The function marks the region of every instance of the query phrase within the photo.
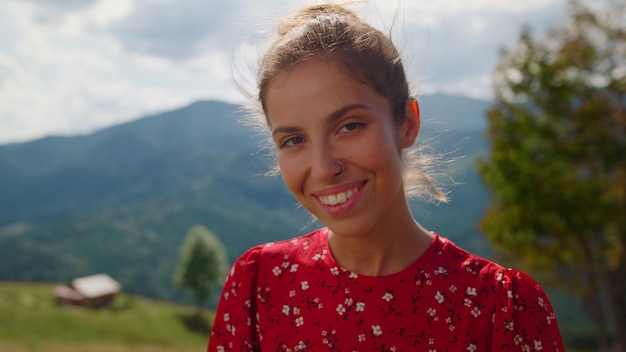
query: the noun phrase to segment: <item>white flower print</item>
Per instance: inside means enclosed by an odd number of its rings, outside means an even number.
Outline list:
[[[393,298],[393,296],[390,292],[386,292],[384,296],[382,298],[388,302],[390,302]]]
[[[283,266],[281,267],[285,269],[287,268],[291,265],[290,264],[289,262],[283,262],[281,266]]]
[[[299,327],[303,325],[304,324],[304,320],[303,317],[298,317],[295,321],[297,327]]]
[[[534,343],[534,347],[535,351],[541,351],[543,350],[541,341],[539,341],[535,340]]]
[[[477,294],[476,289],[471,287],[467,287],[466,291],[467,295],[473,296],[477,296]]]
[[[524,340],[522,338],[519,334],[515,336],[514,341],[515,344],[518,345]]]
[[[236,327],[234,325],[228,324],[227,323],[226,330],[232,334],[232,336],[235,336],[236,334]]]
[[[338,267],[334,267],[330,269],[330,270],[333,275],[338,275],[339,273],[339,269]]]
[[[292,264],[290,269],[290,273],[291,271],[292,273],[297,271],[298,267],[298,264]]]
[[[355,272],[350,272],[349,278],[352,279],[358,278],[358,274],[354,273]]]
[[[301,289],[304,291],[308,289],[309,287],[308,281],[302,281],[301,284]]]
[[[542,297],[539,297],[538,299],[538,303],[540,307],[544,308],[544,301]]]
[[[289,297],[294,297],[296,296],[296,292],[295,290],[291,290],[289,293]]]
[[[435,298],[439,304],[443,304],[444,300],[445,300],[445,296],[439,291],[436,292]]]
[[[223,320],[226,322],[230,321],[230,317],[229,313],[225,313],[223,316]]]
[[[293,307],[293,311],[292,309],[294,315],[300,315],[300,308],[298,307]]]
[[[363,302],[357,302],[356,305],[356,311],[358,312],[362,312],[364,311],[365,303]]]
[[[477,348],[474,344],[470,344],[467,348],[468,351],[473,352],[477,350]]]
[[[273,272],[275,276],[277,276],[281,274],[282,272],[282,271],[277,265],[275,268],[274,266]]]
[[[323,303],[321,303],[319,297],[315,297],[313,301],[318,304],[318,309],[322,309],[323,307]]]
[[[306,344],[302,341],[300,341],[298,346],[295,347],[296,352],[297,351],[302,350],[306,350]]]
[[[353,304],[353,299],[351,298],[346,298],[344,303],[348,306],[352,306]]]
[[[283,305],[283,307],[282,311],[285,315],[289,315],[290,311],[290,307],[287,305]]]
[[[457,287],[455,285],[451,285],[449,288],[450,292],[454,292],[453,293],[457,291]]]
[[[364,334],[360,334],[358,337],[359,342],[364,342],[366,339],[366,335]]]
[[[344,304],[339,304],[336,309],[336,311],[337,311],[339,315],[343,315],[346,311],[346,308],[342,305]]]
[[[429,308],[427,312],[430,316],[435,316],[436,314],[436,309],[432,308]]]
[[[481,311],[477,308],[479,307],[474,307],[471,312],[471,313],[474,317],[478,317],[481,313]]]
[[[382,330],[380,326],[381,325],[372,325],[372,329],[373,333],[375,336],[379,336],[383,334]]]

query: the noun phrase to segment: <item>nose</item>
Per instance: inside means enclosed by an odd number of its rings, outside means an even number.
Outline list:
[[[343,172],[345,167],[343,165],[337,157],[333,146],[328,143],[323,143],[314,148],[311,157],[311,176],[320,180],[332,180]]]

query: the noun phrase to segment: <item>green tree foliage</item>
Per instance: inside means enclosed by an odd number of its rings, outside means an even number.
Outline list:
[[[568,20],[538,40],[534,39],[529,28],[524,29],[515,48],[502,51],[500,62],[493,75],[496,99],[488,114],[489,127],[486,138],[491,142],[492,152],[479,164],[481,176],[492,191],[492,203],[481,223],[481,229],[495,246],[546,282],[551,282],[574,293],[595,321],[601,350],[608,347],[608,330],[614,329],[617,349],[626,350],[626,276],[626,4],[622,1],[603,1],[588,3],[574,1],[569,4]]]
[[[210,300],[215,286],[221,283],[227,270],[227,265],[226,251],[218,238],[205,227],[201,225],[195,225],[189,231],[180,250],[180,261],[178,269],[175,275],[175,281],[178,286],[182,288],[186,288],[192,292],[197,304],[197,314],[200,314],[203,304]]]

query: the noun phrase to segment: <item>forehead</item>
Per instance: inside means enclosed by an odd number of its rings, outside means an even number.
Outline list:
[[[278,122],[285,122],[286,118],[305,114],[310,117],[317,116],[327,116],[346,105],[359,104],[374,108],[380,108],[380,104],[385,104],[387,100],[368,85],[357,79],[334,61],[321,58],[315,58],[300,63],[277,74],[269,83],[266,90],[265,100],[266,116],[270,127]]]

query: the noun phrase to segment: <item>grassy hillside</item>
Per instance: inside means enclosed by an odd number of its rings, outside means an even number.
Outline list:
[[[177,351],[203,351],[206,347],[209,325],[205,322],[212,321],[212,313],[206,312],[203,321],[192,318],[193,307],[160,302],[139,297],[123,294],[117,298],[113,306],[97,310],[86,309],[78,307],[58,306],[53,302],[52,285],[48,284],[16,283],[1,282],[0,287],[0,351],[24,352],[31,351],[71,352],[76,351],[105,351],[120,352],[133,351],[154,352]]]

